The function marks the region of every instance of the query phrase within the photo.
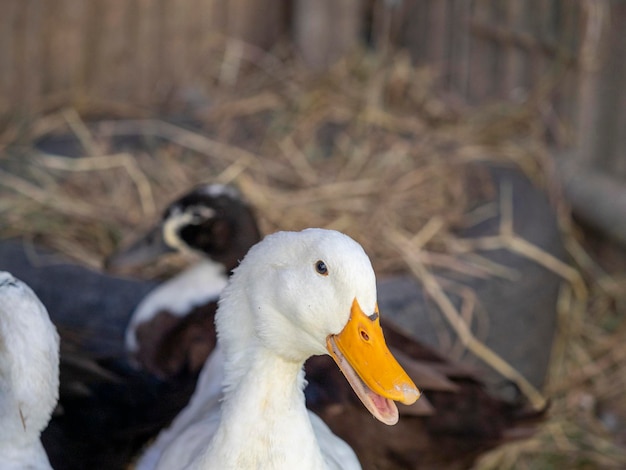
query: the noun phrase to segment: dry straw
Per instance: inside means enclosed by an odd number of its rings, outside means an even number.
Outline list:
[[[432,71],[413,68],[404,56],[385,62],[365,55],[340,63],[325,76],[312,79],[295,66],[272,59],[272,75],[263,69],[245,75],[229,70],[232,87],[207,89],[214,102],[210,108],[196,115],[197,130],[156,119],[114,120],[87,125],[73,108],[40,117],[33,127],[48,135],[70,134],[81,144],[83,159],[72,159],[2,142],[6,150],[0,161],[0,237],[20,236],[43,243],[95,268],[118,244],[151,223],[165,204],[199,182],[212,181],[237,184],[257,211],[263,232],[317,226],[344,230],[363,244],[379,273],[411,272],[418,278],[458,335],[459,343],[518,385],[533,406],[542,407],[545,399],[520,374],[476,339],[466,324],[473,314],[471,301],[459,312],[449,300],[446,285],[430,271],[436,265],[481,277],[515,277],[511,270],[482,259],[474,251],[504,248],[531,259],[562,277],[564,282],[558,308],[561,321],[546,395],[552,401],[547,424],[531,439],[506,446],[484,457],[478,466],[494,468],[617,468],[626,466],[626,454],[609,432],[596,408],[605,403],[621,403],[624,389],[625,328],[607,328],[608,319],[621,319],[620,281],[603,274],[575,239],[569,215],[560,199],[554,198],[572,260],[571,265],[558,260],[514,233],[506,187],[501,200],[469,212],[463,184],[466,163],[496,155],[499,163],[517,165],[553,196],[559,194],[552,182],[548,154],[541,141],[542,127],[534,108],[536,96],[520,107],[474,110],[453,107],[434,93]],[[503,217],[499,235],[469,241],[456,238],[454,228],[492,215],[499,204]],[[178,263],[170,262],[137,273],[147,276],[162,275]],[[144,144],[121,148],[120,142],[139,134]],[[1,135],[17,135],[9,129]]]

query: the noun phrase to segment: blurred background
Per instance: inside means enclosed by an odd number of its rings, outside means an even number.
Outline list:
[[[624,295],[626,264],[626,86],[626,2],[618,0],[230,0],[3,0],[0,18],[0,239],[18,238],[26,246],[43,246],[66,259],[99,270],[106,255],[154,222],[167,203],[199,182],[235,183],[257,212],[262,232],[318,226],[344,230],[364,245],[380,278],[408,281],[381,299],[400,323],[453,359],[463,360],[510,379],[531,402],[551,401],[548,417],[535,436],[497,449],[477,462],[478,468],[626,468],[626,336]],[[478,342],[484,342],[519,374],[511,374],[490,355],[482,355],[459,336],[459,323],[468,324]],[[126,275],[162,280],[188,260],[169,260]],[[415,320],[414,302],[421,303],[428,327]],[[58,258],[49,254],[35,262],[53,265]]]

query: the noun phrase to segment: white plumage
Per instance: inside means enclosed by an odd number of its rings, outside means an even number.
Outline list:
[[[375,276],[368,257],[356,242],[339,232],[311,228],[302,232],[280,232],[269,236],[252,248],[235,272],[222,294],[216,319],[219,346],[206,363],[190,403],[147,452],[139,463],[138,469],[172,469],[179,468],[212,469],[249,468],[290,469],[360,468],[358,460],[347,444],[333,434],[321,420],[306,409],[303,392],[305,385],[303,363],[311,355],[328,354],[327,338],[341,334],[351,318],[351,308],[356,301],[364,312],[377,312]],[[316,265],[322,259],[328,270],[327,275],[316,271]],[[415,400],[419,394],[414,387],[406,392]]]
[[[29,287],[6,272],[0,272],[0,470],[51,469],[50,464],[40,440],[40,434],[47,424],[58,400],[59,376],[59,338],[44,306]]]
[[[137,328],[140,324],[153,318],[157,313],[164,311],[176,316],[183,316],[189,313],[194,307],[205,304],[218,298],[228,279],[227,273],[222,265],[207,258],[175,277],[163,283],[156,289],[148,294],[139,304],[133,313],[126,331],[126,348],[131,354],[136,353],[138,348],[137,335]]]

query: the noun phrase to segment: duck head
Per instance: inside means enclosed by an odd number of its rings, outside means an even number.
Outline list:
[[[260,234],[253,212],[237,189],[231,185],[206,184],[197,187],[172,203],[165,209],[160,222],[145,235],[127,247],[111,255],[105,262],[107,269],[119,270],[153,261],[166,253],[190,251],[198,252],[225,266],[227,272],[233,269],[252,245],[260,240]]]
[[[301,232],[279,232],[269,236],[251,249],[233,275],[221,298],[216,320],[218,335],[226,352],[226,356],[245,357],[249,350],[237,350],[236,346],[254,343],[289,361],[302,363],[311,356],[325,354],[331,355],[362,402],[375,417],[386,424],[395,424],[399,418],[395,400],[410,405],[419,398],[419,391],[387,348],[381,327],[377,304],[375,275],[369,259],[360,245],[349,237],[336,231],[319,229],[309,229]]]

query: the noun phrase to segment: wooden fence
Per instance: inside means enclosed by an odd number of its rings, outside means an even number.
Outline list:
[[[158,112],[177,92],[207,80],[206,71],[224,61],[224,50],[214,46],[225,38],[239,38],[254,47],[267,50],[280,41],[291,39],[302,58],[314,69],[323,69],[360,42],[380,50],[406,48],[416,64],[427,64],[438,70],[441,87],[468,103],[477,104],[499,100],[520,102],[538,95],[555,142],[577,142],[580,157],[626,176],[626,158],[622,158],[626,137],[626,94],[622,82],[626,72],[626,2],[617,0],[177,0],[0,0],[0,125],[69,104],[77,107],[86,102],[121,108],[130,104]]]
[[[284,32],[286,22],[284,0],[240,0],[229,2],[218,0],[1,0],[0,29],[0,116],[20,116],[69,103],[76,105],[85,100],[159,107],[180,87],[192,85],[204,78],[204,69],[223,58],[212,53],[215,41],[224,36],[237,37],[263,48],[272,46]]]

